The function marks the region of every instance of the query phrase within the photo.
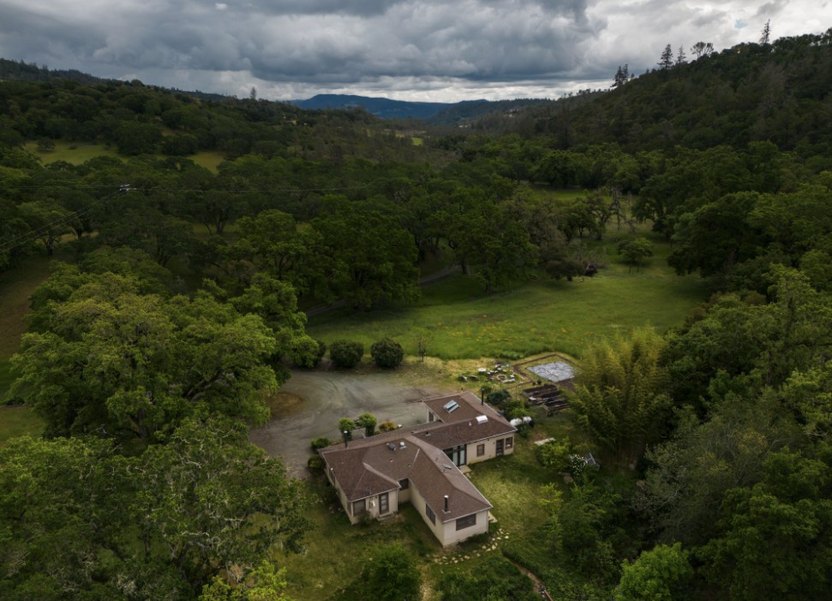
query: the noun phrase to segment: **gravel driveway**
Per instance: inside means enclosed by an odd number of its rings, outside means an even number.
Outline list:
[[[312,439],[322,436],[335,440],[340,439],[337,424],[341,417],[354,418],[364,412],[370,412],[378,418],[379,423],[388,420],[407,426],[424,422],[426,417],[424,407],[418,401],[424,397],[451,391],[437,387],[430,382],[403,382],[396,372],[365,374],[331,371],[293,371],[290,380],[282,386],[273,409],[273,419],[264,426],[250,430],[250,440],[273,456],[281,456],[292,474],[301,477],[306,474],[306,462],[311,453],[309,445]]]

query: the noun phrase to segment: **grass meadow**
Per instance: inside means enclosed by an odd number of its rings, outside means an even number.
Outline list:
[[[571,282],[542,280],[525,284],[504,292],[485,295],[475,277],[456,274],[424,288],[421,301],[414,306],[389,308],[351,315],[344,311],[326,313],[310,319],[308,329],[312,335],[328,343],[340,338],[358,340],[367,345],[387,335],[401,342],[408,354],[416,354],[420,337],[426,342],[427,354],[443,359],[458,359],[501,356],[518,357],[556,350],[579,357],[588,343],[642,326],[653,326],[661,331],[681,323],[688,311],[707,298],[706,285],[696,276],[678,276],[665,264],[670,245],[656,241],[654,246],[655,254],[643,268],[635,269],[622,263],[611,242],[600,247],[606,266],[593,278],[577,278]]]
[[[107,145],[75,142],[56,141],[54,149],[50,151],[39,150],[36,142],[28,142],[25,146],[26,150],[39,157],[45,165],[59,161],[63,161],[75,165],[79,165],[93,158],[103,156],[118,158],[125,158]],[[213,172],[217,172],[219,164],[226,160],[221,153],[214,151],[202,151],[186,157],[201,166]]]
[[[30,258],[16,268],[0,273],[0,402],[6,399],[12,380],[11,367],[9,359],[18,349],[21,337],[25,330],[25,316],[29,307],[29,298],[32,293],[49,275],[49,259],[43,255]],[[39,434],[43,427],[42,423],[28,407],[9,407],[0,405],[0,444],[14,436],[26,434]]]
[[[38,144],[34,142],[29,142],[25,144],[25,149],[40,158],[43,163],[46,164],[62,161],[75,165],[79,165],[93,158],[103,156],[119,158],[118,152],[102,144],[94,144],[79,142],[73,142],[55,141],[54,149],[49,151],[43,151],[38,148]]]

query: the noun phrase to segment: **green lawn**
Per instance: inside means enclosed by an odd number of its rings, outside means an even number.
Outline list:
[[[32,410],[27,407],[15,406],[0,406],[0,447],[9,439],[18,436],[28,435],[35,436],[39,436],[43,430],[43,422],[36,416]]]
[[[5,396],[12,383],[11,365],[9,359],[5,358],[0,360],[0,404],[5,400]]]
[[[54,150],[46,152],[39,150],[36,142],[29,142],[25,144],[26,150],[38,156],[45,165],[59,161],[64,161],[74,165],[79,165],[95,157],[104,156],[119,158],[125,158],[111,147],[101,144],[94,144],[79,142],[72,142],[56,141]],[[218,167],[225,159],[223,155],[216,151],[202,151],[187,157],[196,163],[216,173]]]
[[[340,504],[327,493],[332,491],[326,487],[320,479],[311,482],[311,488],[319,501],[309,513],[312,524],[304,541],[305,551],[298,555],[275,554],[274,560],[281,567],[286,566],[290,597],[305,601],[321,601],[338,599],[337,590],[348,586],[360,573],[376,546],[394,543],[401,543],[426,563],[429,556],[440,551],[441,547],[414,509],[407,503],[396,517],[388,521],[351,526]]]
[[[25,144],[25,149],[41,158],[43,163],[47,164],[59,161],[64,161],[75,165],[79,165],[93,158],[101,156],[119,157],[118,153],[114,150],[102,144],[92,144],[80,142],[70,142],[56,141],[54,150],[47,152],[40,151],[36,142],[29,142]]]
[[[222,153],[215,151],[202,151],[187,157],[199,165],[215,173],[218,171],[218,168],[221,163],[226,160]]]
[[[491,357],[509,353],[525,356],[546,351],[558,351],[579,357],[588,343],[638,326],[651,325],[662,330],[681,323],[688,311],[706,298],[706,288],[697,276],[678,277],[666,264],[667,245],[656,244],[656,254],[645,268],[635,270],[621,264],[609,245],[605,246],[609,265],[593,278],[578,278],[572,282],[538,281],[501,293],[484,296],[475,278],[457,275],[425,287],[422,300],[417,306],[379,310],[353,315],[341,311],[311,318],[308,329],[312,335],[328,342],[341,338],[358,340],[367,345],[387,335],[401,342],[408,354],[416,354],[419,337],[427,339],[427,354],[445,359]]]
[[[49,259],[44,256],[30,258],[14,269],[0,273],[0,403],[5,400],[12,380],[9,358],[18,349],[21,336],[25,330],[25,316],[29,307],[29,298],[35,288],[49,276]],[[42,421],[29,408],[0,406],[0,444],[11,437],[25,434],[38,435],[43,429]]]
[[[20,338],[26,328],[24,317],[29,308],[29,298],[34,291],[48,276],[50,272],[50,259],[45,256],[35,256],[27,259],[15,268],[0,273],[0,360],[6,359],[18,349]]]
[[[584,197],[592,191],[581,188],[555,188],[544,185],[532,185],[529,189],[530,193],[535,197],[553,201],[564,200],[573,200]]]

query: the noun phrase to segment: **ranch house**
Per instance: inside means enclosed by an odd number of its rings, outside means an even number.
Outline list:
[[[498,412],[468,391],[456,394],[424,399],[428,423],[320,449],[328,479],[335,488],[347,515],[353,524],[362,519],[381,519],[394,515],[401,503],[410,502],[443,546],[451,545],[488,530],[489,512],[492,506],[463,473],[461,467],[513,452],[516,430]]]

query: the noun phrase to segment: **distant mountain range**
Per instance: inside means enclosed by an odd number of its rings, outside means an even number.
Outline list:
[[[396,100],[385,98],[338,94],[320,94],[308,99],[290,101],[293,105],[306,110],[339,110],[359,108],[377,117],[384,119],[412,119],[447,125],[457,124],[493,112],[508,112],[527,106],[552,102],[545,99],[520,99],[499,101],[477,100],[448,103],[408,101]]]
[[[385,98],[338,94],[320,94],[305,100],[294,100],[289,102],[300,108],[308,110],[341,109],[361,108],[371,114],[384,119],[413,119],[426,120],[430,119],[442,111],[453,105],[448,103],[402,101]]]
[[[305,110],[345,110],[359,108],[376,117],[388,120],[417,120],[436,125],[446,125],[455,126],[472,121],[489,114],[510,114],[523,107],[551,103],[546,99],[519,99],[498,101],[476,100],[451,103],[404,101],[387,98],[340,94],[320,94],[305,100],[294,100],[287,103]],[[0,80],[37,81],[70,80],[89,85],[117,81],[90,75],[76,70],[55,70],[34,64],[0,58]],[[230,98],[220,94],[172,89],[172,91],[207,100],[221,102]]]

